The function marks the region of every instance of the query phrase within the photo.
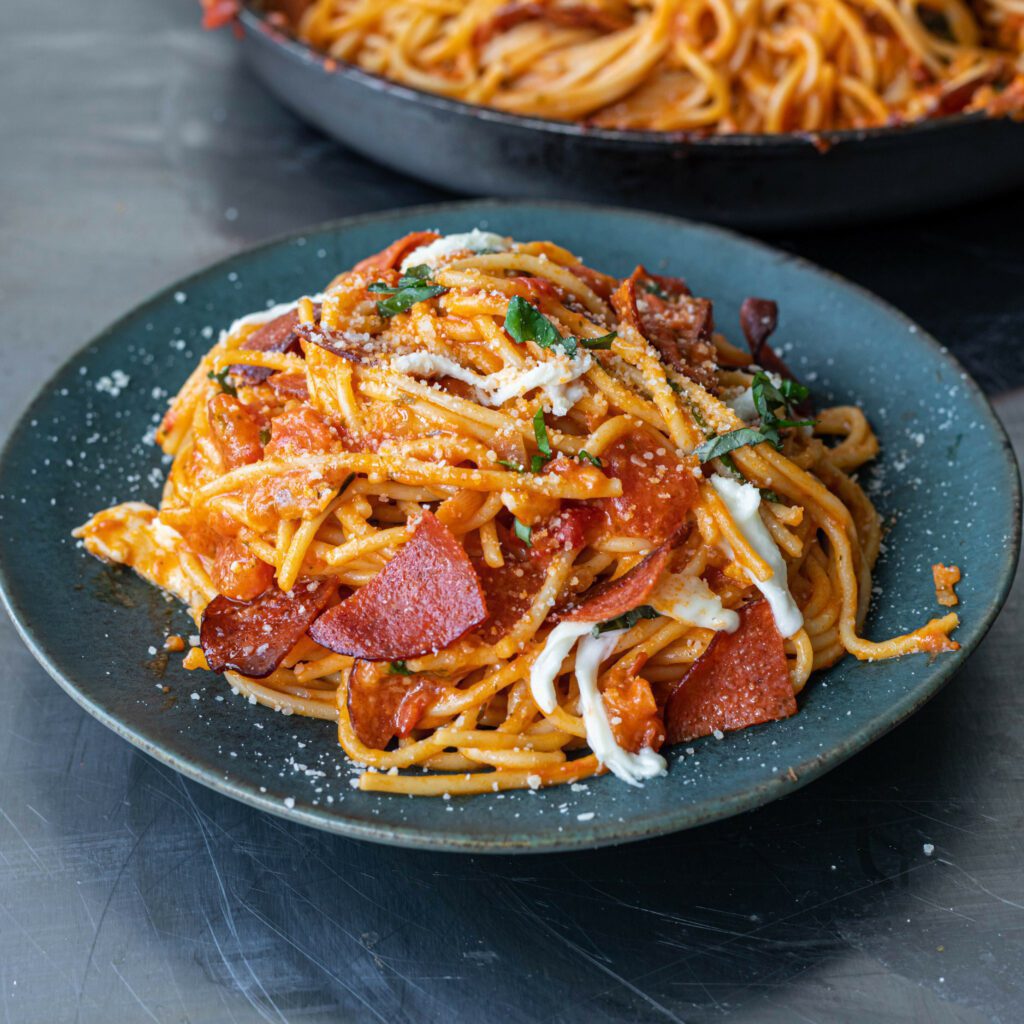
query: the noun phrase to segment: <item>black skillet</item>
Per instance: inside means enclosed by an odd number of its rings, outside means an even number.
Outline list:
[[[947,206],[1024,186],[1024,124],[977,115],[956,115],[901,127],[825,133],[814,139],[796,135],[740,135],[691,138],[680,134],[599,130],[580,125],[512,115],[452,100],[392,82],[349,65],[329,60],[270,25],[256,9],[244,8],[239,17],[244,56],[255,73],[289,108],[333,137],[374,160],[445,189],[468,194],[577,200],[631,205],[758,230],[774,230],[896,216]]]

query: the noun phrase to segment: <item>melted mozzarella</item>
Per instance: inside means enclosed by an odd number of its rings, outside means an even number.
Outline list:
[[[623,630],[608,632],[595,637],[592,632],[597,623],[562,622],[554,628],[548,638],[544,648],[531,669],[530,681],[531,693],[539,708],[547,714],[552,713],[557,705],[554,683],[565,659],[578,639],[582,636],[576,653],[575,674],[579,690],[587,741],[598,761],[619,778],[631,785],[641,786],[642,780],[664,774],[667,766],[665,760],[651,748],[645,748],[635,754],[623,749],[615,739],[597,683],[600,666],[611,654]]]
[[[557,705],[554,684],[562,665],[578,638],[593,630],[594,623],[560,622],[550,633],[542,651],[533,664],[530,675],[530,688],[533,699],[543,713],[552,714]]]
[[[458,252],[467,250],[476,253],[491,251],[504,252],[511,247],[512,242],[509,238],[474,228],[471,232],[447,235],[413,251],[403,260],[400,268],[403,272],[412,267],[425,264],[434,267],[442,260]]]
[[[496,408],[510,399],[539,388],[543,391],[554,415],[563,416],[583,397],[586,388],[578,381],[589,369],[593,361],[589,353],[581,353],[575,359],[559,356],[523,367],[507,367],[493,374],[481,375],[442,355],[424,352],[413,352],[392,357],[391,366],[398,371],[420,376],[449,376],[475,387],[480,403]]]
[[[579,690],[588,743],[598,760],[621,780],[638,787],[643,780],[665,774],[667,767],[666,760],[649,747],[635,754],[623,749],[615,739],[597,683],[600,665],[612,652],[618,639],[624,631],[616,630],[596,636],[589,634],[580,641],[576,657],[575,674]]]
[[[772,570],[772,576],[766,581],[757,580],[749,571],[747,575],[768,601],[780,633],[786,638],[794,634],[803,626],[803,617],[788,588],[787,568],[782,555],[759,515],[761,499],[759,491],[749,483],[742,483],[716,474],[710,479],[729,512],[737,528],[750,546]],[[727,551],[729,557],[734,557],[732,551]]]
[[[724,608],[721,600],[699,576],[684,574],[667,574],[659,583],[648,602],[658,612],[677,621],[717,631],[735,632],[739,625],[739,617],[735,611]]]

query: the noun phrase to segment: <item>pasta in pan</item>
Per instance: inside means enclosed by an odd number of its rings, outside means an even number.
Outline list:
[[[852,475],[877,454],[878,444],[862,412],[854,406],[818,409],[767,340],[777,324],[774,302],[748,298],[741,316],[748,352],[716,332],[711,303],[690,293],[683,280],[636,270],[626,279],[609,278],[552,242],[520,242],[476,230],[464,235],[411,234],[338,276],[322,294],[238,320],[203,358],[167,409],[157,439],[173,460],[159,509],[133,502],[101,511],[76,532],[91,554],[134,569],[187,604],[201,631],[185,667],[221,672],[239,692],[271,708],[331,721],[366,790],[431,796],[569,783],[607,770],[634,785],[665,771],[662,746],[786,717],[811,675],[849,654],[864,661],[956,649],[954,611],[896,638],[874,642],[861,635],[881,533],[878,515]]]
[[[1024,6],[1017,0],[643,0],[286,0],[268,4],[270,18],[323,54],[422,90],[520,115],[583,122],[604,128],[680,132],[751,133],[812,132],[896,124],[971,110],[1020,114],[1024,107]],[[206,24],[217,25],[238,8],[233,0],[208,1]]]

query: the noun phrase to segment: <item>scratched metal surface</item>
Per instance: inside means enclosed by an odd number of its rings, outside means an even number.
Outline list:
[[[348,842],[264,816],[175,777],[90,719],[38,669],[6,620],[0,621],[0,1004],[5,1022],[321,1022],[519,1021],[1012,1022],[1024,1019],[1024,721],[1024,586],[1019,583],[1003,615],[965,672],[915,719],[836,772],[783,802],[729,822],[623,849],[515,860],[431,855]],[[437,193],[360,162],[295,122],[242,73],[229,39],[198,34],[192,0],[9,0],[0,7],[0,284],[5,362],[0,381],[0,437],[31,394],[66,356],[105,324],[160,285],[253,241],[327,217],[439,198]],[[990,391],[1021,452],[1024,448],[1024,196],[1010,202],[863,233],[856,230],[775,240],[873,288],[905,309],[954,349]]]

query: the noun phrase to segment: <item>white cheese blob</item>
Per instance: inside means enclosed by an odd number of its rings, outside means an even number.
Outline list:
[[[632,785],[641,786],[642,780],[664,774],[667,766],[664,758],[648,747],[635,754],[625,750],[616,742],[597,683],[600,666],[612,653],[622,630],[608,632],[595,637],[592,631],[597,624],[592,622],[562,622],[553,629],[531,670],[530,686],[533,699],[544,713],[551,714],[557,705],[554,684],[563,663],[577,640],[581,637],[576,657],[575,670],[588,743],[597,759],[620,779]]]
[[[687,574],[666,574],[659,583],[647,602],[661,614],[683,623],[717,631],[735,632],[739,625],[739,616],[735,611],[724,608],[721,600],[699,576]]]
[[[560,622],[550,633],[542,651],[533,664],[530,675],[530,687],[532,696],[539,709],[546,714],[551,714],[557,706],[557,700],[554,684],[562,665],[578,638],[593,630],[594,623]]]
[[[504,252],[512,246],[512,239],[474,228],[471,232],[447,235],[412,251],[402,262],[400,269],[404,272],[412,267],[425,264],[434,267],[444,259],[458,252],[467,250],[476,253],[491,251]]]
[[[575,668],[588,744],[599,761],[621,780],[633,786],[642,786],[642,780],[666,774],[667,766],[666,760],[648,746],[635,754],[625,750],[616,742],[597,683],[601,663],[611,655],[618,639],[625,630],[615,630],[594,637],[591,632],[580,641],[576,657]]]
[[[742,483],[715,473],[711,481],[730,514],[737,528],[749,545],[772,570],[772,576],[766,581],[757,580],[749,571],[747,575],[768,601],[780,633],[787,638],[794,634],[803,626],[803,617],[788,588],[787,568],[782,555],[759,515],[761,499],[759,491],[749,483]],[[733,552],[728,550],[729,557],[734,557]]]
[[[449,376],[475,387],[480,403],[496,408],[512,398],[518,397],[538,388],[542,390],[554,415],[563,416],[583,397],[586,388],[578,381],[589,369],[593,361],[589,353],[580,353],[575,359],[559,356],[523,367],[510,366],[489,375],[482,375],[445,356],[424,352],[416,352],[394,356],[390,364],[392,368],[401,372],[424,377]]]

